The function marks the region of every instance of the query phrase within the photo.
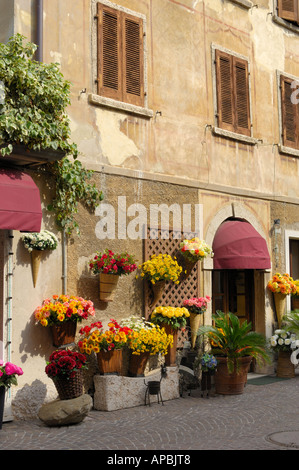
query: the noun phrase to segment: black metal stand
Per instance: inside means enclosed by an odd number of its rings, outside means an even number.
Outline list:
[[[145,405],[147,404],[147,400],[148,398],[148,403],[150,407],[150,395],[156,395],[158,400],[158,403],[160,403],[160,399],[163,406],[164,405],[161,392],[161,384],[162,378],[168,377],[167,376],[167,370],[166,366],[162,365],[161,368],[161,376],[160,381],[149,381],[147,384],[144,380],[144,382],[147,386],[145,394]]]

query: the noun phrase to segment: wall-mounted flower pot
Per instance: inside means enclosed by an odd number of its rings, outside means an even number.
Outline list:
[[[73,321],[65,321],[67,322],[63,322],[51,326],[53,341],[53,345],[58,347],[61,346],[72,343],[75,341],[77,323]]]
[[[276,313],[277,317],[278,325],[279,329],[281,327],[282,319],[283,315],[285,314],[286,302],[286,294],[285,294],[277,292],[275,293],[274,294],[274,300]]]
[[[38,275],[40,264],[43,252],[40,250],[34,250],[31,252],[31,256],[32,272],[34,288],[36,286]]]
[[[99,276],[99,296],[101,301],[108,302],[113,301],[114,296],[118,283],[119,279],[119,275],[100,273]]]
[[[166,281],[162,280],[160,281],[158,281],[154,284],[150,282],[150,284],[152,291],[152,296],[151,307],[153,308],[159,301],[162,297],[166,285]]]

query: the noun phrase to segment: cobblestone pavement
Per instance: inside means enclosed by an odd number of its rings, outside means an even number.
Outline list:
[[[279,436],[281,432],[291,431],[299,433],[299,415],[298,411],[299,395],[299,375],[294,378],[265,385],[252,385],[248,383],[242,395],[227,396],[215,395],[208,398],[202,398],[199,390],[195,390],[181,398],[162,403],[109,412],[92,410],[82,423],[76,425],[63,427],[47,427],[39,420],[4,422],[0,435],[0,450],[107,450],[114,456],[116,451],[130,451],[134,456],[134,451],[182,451],[186,452],[196,450],[299,450],[299,441],[286,446],[271,439],[271,435]]]

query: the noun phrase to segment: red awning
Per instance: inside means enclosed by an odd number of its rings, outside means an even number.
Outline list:
[[[15,230],[33,232],[39,232],[41,228],[42,213],[41,208],[40,195],[39,190],[29,175],[18,170],[14,170],[6,168],[0,168],[0,229]]]
[[[214,262],[214,269],[267,269],[271,267],[271,262],[266,242],[262,236],[257,232],[251,224],[245,221],[231,220],[223,223],[217,231],[213,242]]]

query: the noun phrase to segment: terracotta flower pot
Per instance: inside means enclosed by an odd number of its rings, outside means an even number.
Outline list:
[[[215,359],[217,359],[217,367],[215,375],[215,389],[216,393],[221,394],[227,395],[242,394],[244,391],[244,387],[247,381],[247,376],[251,361],[252,361],[252,357],[248,356],[245,356],[238,359],[239,363],[239,370],[236,369],[236,365],[233,372],[229,373],[227,365],[227,358],[219,356]]]
[[[123,349],[113,349],[110,351],[101,351],[97,354],[97,358],[99,370],[101,375],[121,375],[122,371],[123,363]]]

